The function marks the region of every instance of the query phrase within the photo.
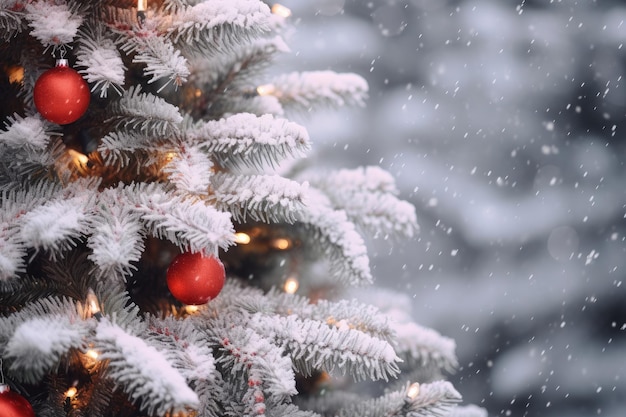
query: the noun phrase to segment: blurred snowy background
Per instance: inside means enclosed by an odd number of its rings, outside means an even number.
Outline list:
[[[416,321],[456,340],[461,369],[451,378],[466,400],[488,408],[490,416],[571,417],[626,416],[626,243],[626,178],[624,141],[626,125],[626,4],[607,0],[480,1],[424,0],[286,0],[281,3],[291,8],[296,30],[289,42],[293,53],[283,61],[292,68],[357,72],[368,80],[371,90],[368,108],[351,111],[330,111],[303,121],[310,131],[319,164],[347,167],[377,163],[397,177],[403,196],[416,205],[422,232],[409,244],[381,240],[371,243],[377,284],[400,291],[410,299]]]

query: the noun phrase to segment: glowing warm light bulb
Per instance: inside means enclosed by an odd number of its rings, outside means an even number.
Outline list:
[[[284,18],[290,17],[292,13],[290,9],[280,4],[274,4],[271,9],[271,12],[275,14]]]
[[[86,166],[89,161],[88,157],[85,155],[73,149],[68,149],[68,152],[76,164],[82,166]]]
[[[199,309],[199,307],[195,305],[186,305],[184,308],[187,314],[192,314],[196,313]]]
[[[102,316],[102,315],[100,307],[99,302],[93,290],[89,289],[88,293],[87,294],[86,301],[88,308],[89,313],[91,313],[91,315],[99,320]]]
[[[147,0],[138,0],[137,3],[137,11],[140,12],[145,12],[147,8]]]
[[[73,386],[69,388],[68,389],[65,393],[66,398],[72,399],[70,398],[72,398],[76,395],[78,391],[76,387]]]
[[[99,355],[100,354],[96,351],[92,349],[90,349],[85,352],[85,355],[94,360],[98,359]]]
[[[251,240],[251,237],[247,234],[243,232],[239,232],[235,234],[235,242],[238,244],[249,244]]]
[[[19,66],[10,66],[8,69],[7,73],[8,71],[9,82],[12,83],[16,83],[20,84],[23,83],[24,77],[24,68]]]
[[[260,96],[264,96],[271,95],[276,91],[275,86],[272,84],[264,84],[266,85],[261,85],[256,88],[257,92]]]
[[[285,292],[289,294],[293,294],[297,291],[299,287],[299,283],[297,279],[292,277],[289,277],[285,282],[283,287]]]
[[[415,382],[410,385],[408,390],[407,395],[410,399],[414,399],[419,395],[420,389],[420,384],[417,382]]]
[[[277,238],[272,241],[272,245],[275,249],[284,250],[288,249],[291,245],[291,243],[289,239],[283,238]]]

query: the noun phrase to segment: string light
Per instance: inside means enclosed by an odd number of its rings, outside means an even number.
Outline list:
[[[290,9],[280,4],[274,4],[271,9],[272,13],[284,18],[290,17],[292,13]]]
[[[145,13],[147,8],[147,0],[137,0],[137,19],[139,24],[142,25],[145,23],[146,15]]]
[[[102,319],[102,315],[100,307],[99,302],[93,290],[89,289],[86,299],[88,310],[89,313],[98,320]]]
[[[273,248],[281,250],[285,250],[290,248],[291,246],[291,242],[289,239],[283,238],[277,238],[273,240],[272,239],[271,245]]]
[[[293,294],[297,291],[299,287],[299,283],[297,279],[293,277],[289,277],[285,282],[283,288],[285,292],[289,294]]]
[[[199,309],[199,307],[195,305],[186,305],[184,308],[184,309],[187,314],[192,314],[196,313]]]
[[[235,234],[235,242],[238,244],[249,244],[251,241],[251,237],[247,233],[241,232],[239,232]]]
[[[68,153],[72,158],[75,164],[80,167],[84,167],[88,165],[89,159],[86,155],[77,151],[73,149],[68,149]]]
[[[85,355],[94,360],[97,360],[99,356],[99,354],[96,350],[92,349],[90,349],[85,352]]]
[[[9,80],[10,83],[13,83],[22,84],[24,79],[24,68],[20,66],[9,66],[7,69],[7,73]]]
[[[76,395],[78,391],[76,387],[73,386],[69,388],[68,389],[65,393],[66,399],[71,399]]]
[[[260,96],[266,96],[274,94],[276,91],[275,85],[271,84],[265,84],[257,87],[257,94]]]
[[[409,387],[407,393],[407,397],[412,400],[416,398],[419,394],[420,390],[420,384],[417,382],[413,382]]]

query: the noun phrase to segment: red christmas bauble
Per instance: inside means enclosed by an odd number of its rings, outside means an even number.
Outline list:
[[[204,304],[217,296],[223,288],[225,280],[225,270],[223,264],[219,259],[212,257],[206,257],[199,253],[182,253],[174,258],[167,271],[167,284],[170,291],[176,299],[185,304],[194,305]]]
[[[35,417],[35,414],[30,403],[23,397],[17,393],[10,390],[8,385],[0,385],[0,416],[5,417]]]
[[[64,62],[59,62],[57,66],[46,71],[37,79],[34,88],[34,102],[37,109],[42,116],[51,122],[63,125],[71,123],[79,119],[86,111],[89,105],[90,99],[90,93],[89,86],[79,73],[70,67]]]

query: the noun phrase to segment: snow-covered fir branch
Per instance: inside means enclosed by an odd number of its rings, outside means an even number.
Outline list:
[[[397,193],[394,180],[389,173],[376,166],[369,166],[350,170],[344,169],[327,173],[323,175],[317,174],[310,177],[304,176],[311,181],[312,185],[322,190],[328,197],[335,208],[343,209],[351,220],[365,230],[377,236],[400,236],[404,238],[411,238],[419,230],[413,205],[396,197]]]
[[[198,407],[199,401],[197,395],[187,384],[185,378],[170,364],[165,355],[138,336],[128,333],[114,323],[104,319],[98,323],[94,340],[94,347],[99,351],[102,358],[108,361],[108,377],[119,383],[132,400],[144,411],[161,415],[170,412],[174,413]]]
[[[105,191],[98,196],[98,209],[90,219],[90,227],[91,235],[88,239],[87,246],[92,250],[88,257],[97,266],[98,274],[111,280],[116,277],[121,280],[130,275],[137,267],[133,264],[140,259],[144,246],[145,233],[139,218],[121,198],[119,189],[110,189]]]
[[[218,174],[211,177],[212,191],[211,199],[215,199],[215,205],[219,210],[231,212],[235,221],[244,222],[248,220],[268,222],[281,222],[292,223],[296,221],[304,208],[307,184],[303,184],[274,175],[244,175]]]
[[[164,79],[158,90],[159,92],[171,83],[178,87],[188,80],[187,79],[190,73],[188,66],[187,60],[168,40],[158,36],[151,36],[138,38],[139,45],[136,48],[136,53],[133,59],[134,63],[145,64],[144,72],[145,76],[149,77],[148,84]]]
[[[16,148],[28,147],[39,152],[47,146],[50,140],[50,135],[53,131],[49,123],[45,122],[40,116],[36,115],[24,117],[16,114],[8,118],[3,130],[0,133],[0,147],[5,146]]]
[[[184,120],[178,108],[159,97],[151,94],[141,92],[140,86],[132,87],[125,91],[122,97],[111,104],[109,111],[112,116],[107,121],[118,127],[122,127],[126,129],[141,129],[143,134],[149,134],[158,136],[173,135],[179,132],[179,124]]]
[[[140,184],[126,188],[125,196],[134,204],[133,211],[139,214],[149,232],[155,237],[167,239],[179,246],[182,250],[216,255],[218,248],[226,248],[234,243],[234,230],[229,213],[221,212],[201,201],[194,201],[186,199],[164,190],[156,184],[146,185]]]
[[[223,292],[223,298],[229,298],[229,303],[239,306],[251,313],[275,314],[283,316],[288,315],[295,315],[299,317],[324,322],[331,326],[341,327],[346,326],[351,329],[355,329],[368,334],[373,337],[393,343],[396,337],[394,326],[387,315],[383,314],[379,309],[369,304],[365,304],[354,300],[345,300],[331,301],[322,299],[313,304],[308,298],[300,295],[287,293],[274,288],[265,294],[258,291],[248,292],[242,292],[238,285],[229,285]]]
[[[356,329],[350,329],[346,324],[332,325],[313,320],[302,319],[294,315],[274,317],[256,313],[249,318],[248,325],[260,333],[276,339],[280,346],[284,346],[287,352],[291,357],[295,368],[304,375],[312,375],[314,370],[323,370],[329,372],[337,371],[351,375],[356,380],[370,379],[374,380],[395,377],[399,372],[398,364],[400,360],[395,353],[393,347],[385,341],[378,339]]]
[[[78,30],[84,20],[82,16],[78,14],[76,8],[72,9],[69,2],[52,2],[40,0],[26,3],[25,9],[25,16],[28,21],[31,28],[30,35],[38,39],[45,48],[58,46],[71,43],[78,34]]]
[[[208,2],[203,2],[178,10],[172,17],[172,21],[168,30],[168,35],[173,41],[176,46],[191,54],[213,55],[215,52],[229,50],[243,40],[260,35],[267,30],[267,22],[270,15],[269,7],[265,3],[255,0],[215,0]]]
[[[488,413],[486,409],[479,407],[475,405],[468,405],[464,406],[458,406],[453,408],[450,413],[445,417],[488,417]]]
[[[216,121],[205,122],[187,130],[186,135],[188,139],[200,144],[203,148],[212,153],[219,163],[231,167],[249,166],[260,168],[277,165],[280,161],[288,157],[303,157],[310,147],[309,137],[306,130],[298,124],[281,119],[276,119],[270,115],[256,116],[251,114],[241,113]]]
[[[331,272],[336,279],[350,285],[359,285],[368,284],[373,281],[369,265],[369,259],[364,241],[344,211],[336,210],[330,207],[328,199],[317,190],[310,188],[307,208],[300,223],[310,232],[311,244],[325,254],[330,262]]]
[[[8,370],[23,382],[30,383],[39,382],[43,376],[56,369],[60,362],[62,357],[66,356],[71,349],[81,349],[85,347],[85,338],[91,330],[91,325],[81,320],[76,308],[76,304],[69,300],[51,297],[42,299],[34,303],[30,304],[19,312],[7,317],[0,317],[0,329],[2,336],[0,341],[3,346],[3,358],[9,362]]]
[[[456,346],[454,340],[443,336],[433,329],[423,327],[413,322],[408,322],[402,323],[394,322],[393,327],[397,335],[397,345],[396,350],[405,363],[407,367],[411,368],[420,366],[425,367],[434,365],[438,368],[448,371],[452,371],[457,367],[458,363],[455,352]]]
[[[321,107],[364,106],[368,92],[368,85],[365,79],[357,74],[349,73],[337,73],[333,71],[315,71],[313,72],[295,72],[279,76],[272,81],[272,94],[277,98],[285,109],[302,113],[306,113],[317,107]]]
[[[4,41],[8,41],[24,29],[24,24],[22,17],[23,6],[15,0],[0,0],[0,27],[4,28],[0,36]]]
[[[388,393],[378,398],[361,400],[345,407],[336,415],[340,417],[353,417],[365,415],[373,417],[446,417],[462,398],[448,381],[437,381],[429,384],[420,384],[418,394],[411,398],[408,385],[405,389]]]
[[[126,70],[119,52],[112,40],[104,36],[104,27],[99,24],[91,30],[87,30],[81,31],[78,40],[79,46],[76,50],[77,65],[80,67],[79,72],[91,86],[91,92],[99,92],[99,97],[106,98],[111,88],[119,94],[123,92],[122,87],[124,83],[124,75]]]
[[[208,195],[212,177],[212,172],[213,164],[208,155],[202,152],[197,145],[181,147],[179,151],[172,154],[171,161],[163,167],[163,172],[167,173],[170,181],[174,184],[179,191],[193,195],[204,196]]]

